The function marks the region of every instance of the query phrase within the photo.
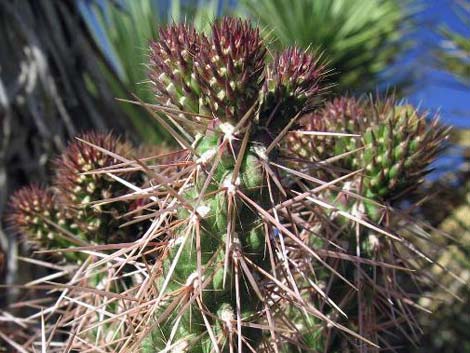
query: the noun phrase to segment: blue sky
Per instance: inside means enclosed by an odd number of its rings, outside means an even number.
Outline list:
[[[419,29],[412,35],[416,40],[417,47],[409,57],[415,61],[416,68],[420,70],[420,77],[416,83],[415,91],[408,98],[410,102],[433,110],[440,109],[443,121],[458,127],[466,128],[470,128],[470,88],[458,84],[452,76],[444,72],[434,69],[431,62],[431,49],[443,41],[435,32],[439,24],[445,24],[452,29],[464,34],[469,35],[470,29],[463,24],[455,13],[455,1],[447,0],[430,0],[423,3],[425,7],[416,17],[420,24]]]

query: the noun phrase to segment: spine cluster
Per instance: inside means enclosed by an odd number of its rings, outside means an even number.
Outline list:
[[[77,141],[70,143],[66,149],[54,163],[56,172],[51,187],[29,186],[19,190],[11,197],[11,208],[9,219],[12,224],[23,236],[37,248],[48,249],[65,249],[70,247],[125,242],[137,239],[143,231],[142,225],[120,229],[120,225],[127,220],[121,216],[139,206],[132,200],[112,202],[114,198],[128,194],[130,189],[108,173],[112,169],[108,169],[122,162],[109,154],[125,157],[133,153],[130,144],[112,135],[97,133],[87,133],[79,137]],[[120,172],[119,176],[139,185],[143,182],[143,174],[126,175]],[[81,261],[84,257],[77,252],[63,252],[67,258]],[[100,200],[106,203],[99,204]]]

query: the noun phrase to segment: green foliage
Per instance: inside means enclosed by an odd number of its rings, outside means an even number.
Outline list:
[[[265,28],[268,38],[273,38],[273,43],[276,48],[294,45],[321,53],[323,59],[333,71],[334,81],[338,83],[337,91],[363,91],[372,89],[391,78],[382,75],[406,48],[408,44],[404,39],[405,33],[410,30],[412,10],[407,7],[410,3],[393,0],[363,0],[359,1],[341,0],[299,0],[295,1],[273,0],[241,0],[249,15],[261,26]]]
[[[461,1],[460,4],[461,5],[458,13],[462,23],[468,30],[464,33],[457,32],[444,25],[439,27],[439,33],[444,39],[444,43],[441,49],[436,52],[438,62],[442,68],[451,73],[459,81],[466,86],[470,86],[470,13],[470,1]]]

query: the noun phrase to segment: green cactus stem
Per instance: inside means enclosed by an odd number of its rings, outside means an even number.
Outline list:
[[[440,126],[437,119],[433,119],[429,124],[426,120],[427,115],[419,112],[409,105],[401,105],[396,103],[393,98],[383,100],[344,98],[338,98],[326,104],[324,108],[302,118],[299,125],[299,132],[293,132],[286,138],[286,148],[289,155],[310,162],[317,163],[333,157],[343,157],[330,164],[332,170],[352,171],[361,170],[361,175],[352,183],[351,188],[359,194],[374,201],[383,202],[392,202],[411,192],[424,180],[424,176],[429,172],[429,166],[445,145],[443,142],[446,138],[448,129]],[[367,210],[374,220],[377,220],[374,207],[366,203]],[[356,135],[354,136],[321,136],[321,132]],[[308,132],[317,132],[319,135],[309,135]]]
[[[170,33],[152,45],[151,80],[163,77],[169,81],[164,84],[182,95],[172,97],[155,81],[157,100],[167,106],[185,107],[177,102],[182,98],[187,87],[199,87],[186,96],[194,102],[200,102],[199,108],[190,112],[204,112],[208,119],[194,131],[193,151],[191,155],[194,165],[185,188],[179,191],[179,210],[176,215],[177,225],[169,237],[169,246],[163,259],[163,275],[157,282],[161,295],[155,328],[145,339],[142,346],[145,353],[151,353],[169,349],[194,353],[245,351],[268,344],[263,311],[269,310],[270,289],[265,287],[269,281],[260,273],[290,276],[278,269],[280,259],[267,253],[269,247],[277,247],[281,231],[273,225],[272,219],[267,219],[266,211],[286,198],[286,194],[275,185],[279,173],[270,171],[269,160],[275,161],[278,151],[275,137],[300,111],[306,111],[320,91],[321,69],[309,54],[293,48],[281,54],[268,69],[265,65],[265,50],[257,30],[247,22],[235,19],[225,19],[214,24],[210,38],[195,34],[193,29],[186,26],[172,26],[164,32]],[[304,322],[304,327],[317,326],[313,337],[318,337],[320,324],[297,308],[291,308],[286,320]],[[167,47],[188,47],[189,43],[181,44],[184,39],[199,37],[191,43],[191,64],[186,59],[182,65],[179,50],[161,50]],[[187,68],[193,65],[193,71],[173,79],[165,62],[178,64]],[[309,346],[307,329],[301,328],[303,334],[291,335],[291,339]],[[169,313],[169,308],[177,302],[177,306]]]
[[[324,75],[325,69],[309,54],[297,48],[293,47],[287,49],[276,56],[266,69],[266,74],[265,83],[263,87],[263,103],[260,110],[260,125],[266,126],[266,130],[275,137],[279,134],[282,128],[301,112],[305,113],[311,110],[318,101],[323,89],[320,83]]]
[[[320,179],[330,174],[336,177],[350,171],[361,170],[355,179],[350,179],[342,188],[326,190],[323,197],[333,202],[340,209],[363,219],[390,227],[390,212],[384,205],[395,204],[417,188],[429,170],[429,166],[443,147],[448,131],[434,119],[428,122],[426,114],[422,114],[409,105],[400,105],[391,98],[383,100],[366,99],[360,100],[342,97],[325,104],[323,108],[300,119],[299,131],[290,133],[285,142],[288,157],[293,157],[294,164],[302,163],[302,167]],[[358,286],[357,292],[346,286],[338,286],[333,298],[350,298],[342,305],[349,318],[349,327],[358,331],[364,337],[378,344],[382,329],[381,325],[399,317],[409,324],[398,329],[410,331],[409,336],[416,340],[414,322],[407,318],[412,309],[403,309],[412,299],[396,284],[396,278],[412,282],[411,276],[389,268],[355,264],[346,262],[338,270]],[[347,251],[370,260],[402,266],[404,259],[391,239],[366,227],[349,227],[340,222],[341,232],[338,236],[345,244]],[[360,342],[361,351],[366,349],[376,352],[376,348],[366,347]],[[340,136],[328,135],[329,131]],[[327,161],[322,167],[318,167],[323,161]]]

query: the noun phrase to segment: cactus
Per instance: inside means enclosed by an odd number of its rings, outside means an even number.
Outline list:
[[[189,111],[207,115],[206,120],[196,117],[196,121],[205,122],[196,126],[186,122],[195,129],[192,158],[194,162],[190,185],[181,191],[182,199],[176,220],[180,221],[169,241],[171,245],[163,259],[163,275],[158,282],[159,290],[170,298],[176,295],[186,309],[176,310],[170,315],[163,315],[169,308],[163,299],[157,315],[157,326],[143,342],[144,352],[158,352],[173,346],[193,352],[208,352],[215,349],[244,351],[254,347],[266,346],[271,339],[260,327],[266,319],[263,311],[270,310],[273,288],[267,288],[270,274],[276,274],[279,266],[287,266],[286,273],[278,273],[281,282],[289,281],[295,276],[276,238],[284,238],[286,231],[293,242],[297,241],[297,236],[266,214],[266,210],[287,199],[282,189],[276,185],[278,170],[271,178],[269,163],[277,153],[274,139],[294,116],[310,108],[319,91],[321,68],[310,55],[297,49],[289,49],[276,58],[271,66],[265,67],[265,51],[258,31],[246,22],[234,19],[225,19],[214,24],[211,36],[198,35],[186,26],[173,26],[166,30],[173,35],[169,43],[166,35],[151,48],[188,48],[189,44],[182,45],[173,38],[192,38],[191,59],[194,69],[186,74],[186,82],[177,87],[179,77],[166,86],[178,93],[191,86],[192,107],[199,101],[199,108]],[[152,50],[152,78],[170,77],[171,73],[161,62],[178,63],[180,53],[177,49],[173,52]],[[186,96],[170,96],[168,102],[181,109],[185,108],[180,103]],[[299,312],[295,306],[290,308],[292,314],[307,322],[313,321]],[[267,246],[275,247],[278,257],[267,254]],[[157,91],[157,97],[168,96],[167,89]],[[174,73],[190,66],[187,59]],[[244,284],[242,277],[254,276]],[[277,288],[282,299],[285,294],[281,288]],[[274,306],[287,305],[280,300]],[[306,300],[300,296],[298,305]]]
[[[128,352],[275,352],[346,351],[350,341],[363,352],[378,350],[393,323],[387,322],[387,309],[400,320],[408,317],[413,300],[400,286],[417,264],[405,260],[407,254],[416,251],[411,238],[396,233],[401,225],[394,221],[391,205],[416,186],[439,151],[446,131],[434,121],[428,126],[425,117],[409,106],[395,104],[393,100],[369,101],[341,98],[322,105],[324,68],[312,54],[293,47],[269,59],[258,29],[240,19],[226,18],[213,24],[211,34],[200,34],[187,24],[170,26],[161,31],[159,40],[151,44],[149,74],[158,105],[151,108],[167,116],[166,128],[185,149],[154,158],[140,159],[129,156],[129,148],[110,137],[89,135],[73,145],[60,157],[53,190],[38,190],[48,202],[39,206],[23,191],[14,196],[13,222],[26,234],[48,248],[64,247],[59,236],[45,236],[65,211],[67,229],[80,240],[96,244],[127,242],[128,246],[105,257],[115,277],[126,276],[131,279],[108,296],[70,301],[71,317],[90,317],[97,309],[104,319],[89,321],[90,329],[72,319],[64,320],[71,331],[69,345],[99,351]],[[103,330],[104,341],[86,331]],[[98,271],[95,266],[81,260],[88,271]],[[89,204],[106,199],[112,203]]]
[[[383,203],[390,203],[400,199],[417,188],[429,171],[428,167],[445,145],[443,141],[449,130],[440,126],[437,119],[433,119],[429,124],[426,120],[426,114],[422,114],[409,105],[395,103],[394,98],[360,100],[342,97],[329,102],[321,110],[303,117],[299,125],[300,132],[290,134],[286,139],[287,155],[316,163],[338,156],[336,161],[329,163],[330,170],[341,171],[362,170],[361,174],[351,188],[368,199]],[[347,138],[340,138],[333,136],[323,136],[307,135],[311,131],[316,132],[321,131],[348,134],[352,135]],[[373,214],[378,210],[369,203],[365,202],[369,216],[377,222],[380,215]]]
[[[56,174],[51,187],[29,186],[19,190],[12,196],[9,221],[35,248],[50,250],[97,244],[105,244],[131,241],[139,237],[143,229],[143,225],[120,229],[123,220],[119,217],[138,206],[133,200],[106,203],[102,205],[94,205],[93,203],[126,195],[129,191],[128,187],[108,173],[87,173],[111,167],[120,161],[106,153],[110,152],[123,157],[131,153],[131,146],[111,134],[87,133],[80,136],[78,140],[71,143],[55,162]],[[82,254],[68,251],[55,256],[58,260],[62,254],[69,260],[80,262],[86,257]],[[128,179],[131,183],[140,184],[144,181],[142,174],[133,173]],[[108,152],[98,150],[97,146]]]
[[[143,173],[122,173],[111,170],[125,158],[131,158],[136,152],[129,143],[111,134],[91,132],[80,135],[76,141],[71,142],[59,157],[54,161],[55,173],[51,186],[45,187],[34,185],[25,187],[17,191],[11,198],[8,221],[30,246],[38,250],[46,251],[47,259],[65,267],[72,265],[74,270],[79,270],[88,260],[88,255],[83,250],[73,251],[77,247],[83,247],[88,250],[92,250],[94,246],[131,242],[140,237],[145,229],[145,223],[132,224],[122,229],[122,224],[132,219],[142,205],[141,201],[130,198],[122,201],[113,199],[127,195],[131,191],[124,181],[140,186],[144,183]],[[85,271],[80,278],[74,278],[72,269],[65,270],[71,275],[60,281],[74,285],[120,292],[132,284],[132,279],[126,276],[117,276],[111,279],[105,266],[92,271]],[[106,324],[103,329],[93,329],[87,338],[97,339],[103,336],[106,341],[113,341],[109,333],[117,330],[116,325]],[[104,307],[107,311],[116,313],[118,306],[112,302],[105,302]],[[101,313],[95,313],[90,321],[90,325],[104,319]],[[143,148],[137,153],[143,153],[151,148]],[[124,266],[123,272],[130,271],[129,266]]]
[[[418,188],[428,170],[429,165],[443,148],[448,129],[441,127],[435,118],[428,124],[425,114],[420,113],[411,106],[396,103],[393,98],[360,100],[342,97],[329,102],[321,109],[302,118],[297,132],[292,132],[285,140],[285,153],[294,165],[300,163],[312,176],[323,177],[329,173],[337,177],[346,171],[361,170],[359,174],[339,190],[326,190],[324,197],[336,201],[339,208],[363,219],[373,220],[376,224],[399,230],[399,222],[406,223],[384,205],[394,205]],[[406,302],[412,302],[410,295],[396,281],[397,271],[387,267],[361,268],[359,264],[344,263],[339,271],[357,284],[358,290],[355,294],[348,287],[343,291],[337,287],[338,297],[347,298],[345,306],[351,325],[365,337],[379,343],[381,322],[396,329],[410,330],[413,337],[414,324],[404,325],[390,324],[399,317],[406,322],[407,316]],[[349,252],[370,260],[384,262],[400,267],[408,263],[407,256],[423,256],[405,239],[399,239],[406,245],[399,251],[395,250],[397,246],[390,238],[369,228],[356,229],[351,223],[348,228],[338,231],[337,238],[345,242]],[[309,135],[308,133],[322,131],[347,134],[342,137]],[[412,281],[411,275],[399,274],[401,282]],[[329,169],[315,167],[323,161],[329,161]]]
[[[42,249],[57,249],[66,248],[70,246],[80,244],[80,240],[72,231],[77,228],[72,217],[64,210],[60,208],[53,192],[48,189],[32,185],[19,190],[12,196],[11,201],[12,208],[9,217],[11,222],[18,230],[22,234],[28,235],[26,239],[35,247]],[[79,260],[80,257],[75,254],[65,253],[67,260]]]

